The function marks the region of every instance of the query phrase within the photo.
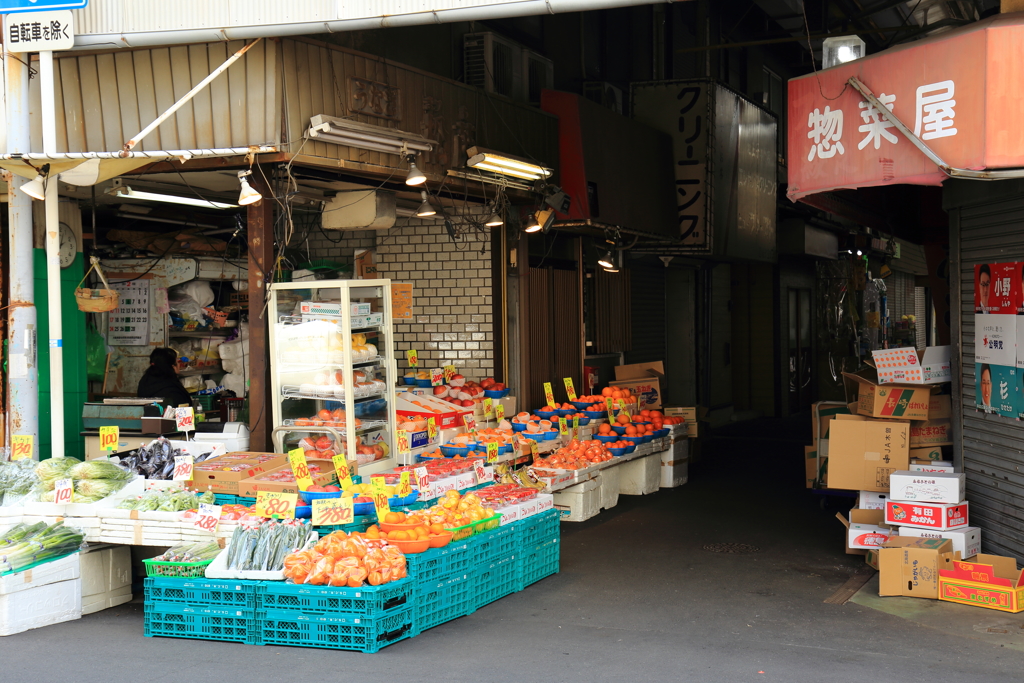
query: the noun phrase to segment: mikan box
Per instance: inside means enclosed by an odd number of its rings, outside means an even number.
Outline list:
[[[885,511],[885,523],[944,531],[956,528],[967,527],[969,523],[968,512],[968,503],[964,501],[956,503],[898,502],[887,500]]]
[[[856,373],[842,373],[848,400],[856,402],[856,409],[858,414],[876,418],[907,420],[928,420],[931,403],[931,389],[926,386],[903,386],[895,384],[880,385],[875,370],[867,368]]]
[[[192,488],[198,491],[210,490],[225,495],[239,495],[239,482],[270,470],[278,468],[287,463],[287,456],[283,454],[255,452],[232,452],[194,465]]]
[[[979,554],[971,561],[950,559],[941,564],[939,570],[939,600],[977,606],[1012,613],[1024,612],[1024,570],[1018,570],[1014,558],[983,554]]]
[[[250,478],[244,479],[238,483],[239,491],[238,495],[246,497],[257,497],[259,491],[290,493],[298,493],[299,487],[295,481],[274,481],[271,477],[278,473],[285,472],[291,473],[291,464],[286,464],[280,467],[260,473]],[[333,461],[328,460],[308,459],[307,464],[311,466],[316,464],[320,469],[319,474],[310,476],[315,486],[337,485],[338,483]]]

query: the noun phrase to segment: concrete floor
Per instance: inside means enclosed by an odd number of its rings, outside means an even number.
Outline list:
[[[871,601],[870,583],[854,601],[840,607],[822,602],[863,566],[862,558],[843,554],[841,525],[802,488],[802,427],[810,418],[788,422],[760,421],[734,426],[706,445],[704,460],[693,467],[689,485],[643,497],[620,497],[620,505],[583,524],[564,523],[561,572],[479,611],[371,655],[273,646],[259,647],[189,640],[144,638],[142,603],[127,604],[77,621],[0,639],[0,668],[3,680],[64,681],[107,683],[170,680],[233,682],[346,680],[465,681],[525,683],[535,681],[678,681],[779,682],[949,681],[968,676],[972,682],[1019,680],[1024,658],[1011,631],[1024,623],[1024,616],[908,598]],[[761,551],[743,556],[703,551],[705,543],[751,543]]]

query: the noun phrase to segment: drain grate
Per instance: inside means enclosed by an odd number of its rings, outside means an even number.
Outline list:
[[[714,543],[710,544],[705,544],[702,549],[709,552],[727,554],[749,554],[761,552],[759,547],[750,544],[737,543]]]

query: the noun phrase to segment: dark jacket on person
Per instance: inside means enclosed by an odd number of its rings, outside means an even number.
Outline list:
[[[161,397],[164,406],[176,407],[180,405],[191,405],[191,397],[176,377],[170,377],[153,372],[147,371],[140,380],[137,391],[137,396],[141,398]]]

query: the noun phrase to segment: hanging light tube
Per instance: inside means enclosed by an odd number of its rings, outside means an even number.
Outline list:
[[[113,196],[124,198],[177,204],[216,209],[238,209],[240,205],[193,198],[134,190],[130,187],[125,185],[112,187],[107,193]]]
[[[305,134],[308,139],[393,154],[415,153],[432,151],[438,143],[420,135],[390,128],[322,115],[318,115],[310,118],[310,126]]]
[[[552,169],[547,168],[528,160],[478,147],[472,147],[467,150],[468,160],[467,165],[474,168],[483,169],[502,174],[530,180],[549,178],[553,173]]]

